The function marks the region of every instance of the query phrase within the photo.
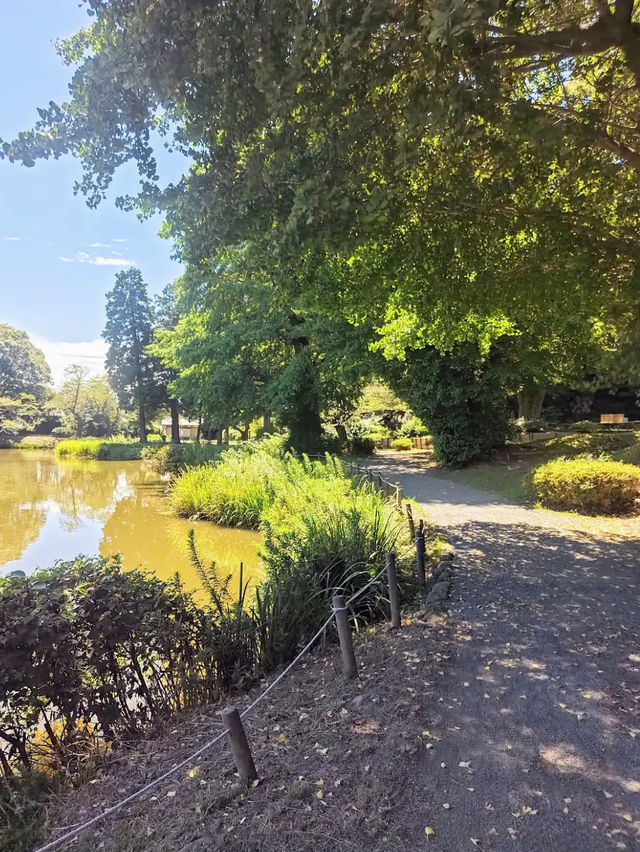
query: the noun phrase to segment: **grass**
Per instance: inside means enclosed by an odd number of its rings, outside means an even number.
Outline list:
[[[49,450],[54,449],[56,444],[60,439],[55,436],[49,435],[38,435],[28,434],[14,441],[9,441],[5,443],[0,442],[0,449],[44,450]]]
[[[55,444],[55,454],[60,457],[83,458],[110,461],[120,461],[137,460],[143,457],[143,451],[151,445],[130,440],[123,436],[115,436],[110,438],[80,438],[64,439]]]

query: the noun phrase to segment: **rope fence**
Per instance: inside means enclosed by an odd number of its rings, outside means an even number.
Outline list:
[[[258,777],[242,722],[275,688],[292,670],[323,635],[328,626],[335,621],[340,647],[345,678],[350,679],[358,676],[357,663],[353,646],[352,633],[347,614],[350,606],[386,575],[392,627],[397,628],[401,627],[400,597],[396,571],[397,555],[391,552],[386,555],[385,566],[359,590],[347,599],[341,595],[334,595],[332,603],[332,611],[321,626],[295,657],[271,683],[240,713],[235,707],[226,707],[221,714],[225,729],[187,757],[136,791],[85,822],[70,829],[54,840],[38,848],[35,852],[50,852],[139,798],[172,776],[181,769],[196,761],[205,753],[226,737],[229,741],[232,753],[241,782],[248,785]],[[388,497],[393,497],[397,509],[402,513],[402,491],[400,483],[393,483],[368,468],[350,461],[341,460],[351,475],[365,478]],[[416,578],[421,585],[425,583],[425,538],[423,520],[415,527],[411,506],[408,502],[406,508],[412,543],[398,558],[403,559],[415,548],[416,560]],[[325,460],[325,456],[317,455],[308,457]]]

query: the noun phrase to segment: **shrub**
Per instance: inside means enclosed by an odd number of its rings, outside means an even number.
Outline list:
[[[577,511],[589,514],[618,514],[628,512],[634,508],[636,499],[640,494],[640,467],[606,459],[584,458],[566,459],[562,458],[548,462],[535,470],[532,478],[535,494],[543,504],[553,508]]]
[[[406,438],[400,437],[395,439],[391,443],[391,448],[400,451],[404,451],[412,449],[413,444],[411,438]]]
[[[355,456],[368,456],[373,454],[375,450],[375,442],[371,437],[364,435],[360,436],[354,436],[348,439],[347,448],[349,453]]]
[[[146,446],[142,452],[142,458],[149,460],[154,470],[161,474],[168,474],[175,476],[183,469],[200,465],[219,458],[224,447],[213,444],[201,443],[192,443],[176,444],[166,443],[159,446]]]
[[[529,419],[522,417],[515,419],[515,426],[520,433],[543,432],[547,430],[548,426],[545,420],[541,418],[535,418]]]
[[[398,433],[399,437],[418,437],[425,436],[429,433],[426,427],[419,418],[413,415],[401,425]]]
[[[631,430],[621,430],[617,431],[599,432],[595,434],[578,433],[560,436],[547,441],[544,446],[554,455],[570,456],[588,454],[597,456],[607,454],[633,446],[637,443],[637,436]]]
[[[601,432],[602,430],[599,424],[593,421],[587,420],[580,420],[582,421],[577,421],[570,425],[570,430],[580,433],[591,434]]]
[[[4,664],[0,669],[0,739],[7,761],[23,771],[57,769],[75,752],[82,755],[99,738],[103,740],[126,739],[141,732],[149,722],[161,713],[212,701],[228,686],[230,667],[223,622],[233,611],[223,611],[216,622],[211,612],[197,606],[176,578],[168,583],[138,571],[123,571],[118,557],[107,559],[82,557],[28,577],[0,579],[0,654]]]
[[[56,456],[65,457],[88,458],[107,461],[120,461],[137,460],[143,457],[143,453],[149,445],[138,443],[121,436],[116,436],[108,439],[100,438],[77,438],[62,440],[57,443],[55,448]]]

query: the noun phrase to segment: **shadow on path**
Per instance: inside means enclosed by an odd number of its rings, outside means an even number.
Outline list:
[[[450,614],[456,631],[456,656],[444,670],[433,718],[423,720],[434,748],[424,750],[398,822],[407,826],[407,848],[422,848],[425,824],[435,828],[441,849],[592,850],[640,848],[640,565],[638,541],[601,541],[574,531],[552,528],[559,516],[505,502],[483,492],[387,463],[385,467],[391,479],[400,479],[406,494],[424,502],[430,516],[444,527],[457,549],[457,574]]]

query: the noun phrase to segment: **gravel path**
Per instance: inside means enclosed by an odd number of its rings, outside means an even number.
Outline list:
[[[603,541],[572,530],[569,518],[504,502],[493,495],[441,479],[406,458],[386,459],[374,463],[392,480],[401,482],[405,494],[419,500],[456,546],[456,583],[450,611],[457,636],[455,656],[442,674],[441,699],[424,723],[434,747],[425,750],[394,823],[406,826],[407,849],[423,849],[429,839],[431,849],[583,850],[640,849],[640,553],[637,540]],[[425,837],[427,824],[436,834]]]

